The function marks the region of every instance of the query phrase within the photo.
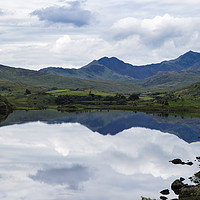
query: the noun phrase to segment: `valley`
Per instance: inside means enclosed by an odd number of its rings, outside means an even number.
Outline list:
[[[73,112],[91,110],[126,110],[139,111],[151,113],[157,113],[163,115],[192,115],[199,116],[200,110],[200,75],[200,53],[190,51],[176,59],[168,61],[164,61],[160,63],[143,66],[134,66],[114,58],[109,58],[105,57],[96,61],[94,61],[79,69],[45,68],[37,71],[0,65],[0,95],[8,101],[11,106],[11,110],[56,109],[62,111],[68,111]]]

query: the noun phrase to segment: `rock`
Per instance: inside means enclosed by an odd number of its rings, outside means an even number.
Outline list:
[[[198,160],[200,160],[200,156],[199,156],[195,158]]]
[[[198,186],[190,185],[191,186],[186,186],[181,188],[180,191],[179,195],[179,199],[183,199],[189,197],[196,197],[198,193]]]
[[[166,189],[159,192],[164,195],[169,195],[170,193],[168,189]]]
[[[175,159],[174,159],[168,162],[172,162],[174,164],[185,164],[181,159],[177,158]]]
[[[160,199],[163,200],[167,200],[168,198],[164,196],[160,196]]]
[[[7,115],[13,111],[12,105],[11,105],[4,96],[3,98],[0,94],[0,115]]]
[[[178,195],[179,195],[181,188],[182,188],[186,185],[183,183],[181,183],[183,182],[178,179],[176,180],[171,184],[171,188],[177,196]]]
[[[180,180],[181,182],[185,180],[185,178],[181,177],[180,176]]]
[[[191,166],[194,164],[191,162],[188,162],[184,164]]]

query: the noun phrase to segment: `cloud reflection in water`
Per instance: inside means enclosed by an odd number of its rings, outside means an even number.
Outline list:
[[[19,125],[8,126],[0,128],[0,149],[1,153],[0,160],[0,169],[1,179],[0,198],[8,200],[15,199],[35,200],[36,199],[50,199],[59,200],[64,199],[75,200],[80,199],[87,200],[100,199],[119,200],[140,199],[141,195],[145,196],[158,197],[158,192],[168,186],[177,177],[183,176],[188,177],[197,169],[196,165],[191,167],[185,166],[175,166],[168,162],[177,157],[183,160],[192,159],[199,154],[199,142],[189,144],[175,136],[167,133],[163,133],[159,131],[142,128],[132,128],[124,131],[114,136],[109,135],[105,136],[91,131],[87,128],[79,124],[60,124],[49,125],[38,122]],[[66,199],[66,192],[70,192]]]
[[[36,174],[28,176],[34,180],[46,183],[52,185],[69,185],[69,188],[75,190],[77,190],[79,185],[79,183],[89,180],[90,174],[88,168],[80,165],[74,165],[74,166],[66,168],[57,168],[42,170],[38,170]]]

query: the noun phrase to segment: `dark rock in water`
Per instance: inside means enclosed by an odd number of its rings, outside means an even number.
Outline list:
[[[180,176],[180,180],[181,182],[185,180],[185,178],[181,177]]]
[[[177,158],[178,159],[174,159],[168,162],[172,162],[174,164],[185,164],[181,159]]]
[[[168,162],[172,162],[174,164],[180,164],[185,165],[185,164],[190,166],[194,164],[192,162],[188,162],[186,163],[181,160],[182,159],[177,158],[175,159],[174,159]]]
[[[170,193],[168,189],[166,189],[159,192],[164,195],[169,195]]]
[[[192,162],[186,162],[188,163],[184,163],[190,166],[194,165],[193,164]]]
[[[167,200],[168,198],[164,196],[160,196],[160,199],[163,200]]]
[[[198,198],[197,196],[198,194],[198,186],[197,186],[189,185],[191,186],[186,186],[182,188],[181,188],[179,196],[179,199],[181,199],[193,197],[197,197],[198,200],[199,199],[200,199],[200,197]]]
[[[186,185],[183,183],[181,183],[183,182],[178,179],[176,180],[171,184],[171,188],[177,196],[178,195],[179,195],[181,188],[182,188]]]
[[[198,159],[196,160],[200,161],[200,156],[199,156],[195,158]]]

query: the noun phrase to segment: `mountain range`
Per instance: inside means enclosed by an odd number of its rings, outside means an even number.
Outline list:
[[[130,81],[136,79],[146,79],[152,77],[156,75],[160,72],[184,72],[193,73],[198,71],[200,74],[200,53],[190,51],[173,60],[165,61],[159,63],[139,66],[135,66],[124,62],[115,57],[107,58],[109,57],[104,57],[98,60],[93,61],[87,65],[78,69],[69,69],[50,67],[41,69],[40,71],[46,73],[62,76],[69,77],[73,77],[92,80],[123,80]]]
[[[25,88],[29,88],[36,91],[45,90],[53,88],[62,89],[90,88],[100,91],[111,92],[127,92],[127,91],[131,92],[138,91],[142,90],[142,87],[133,83],[117,81],[103,80],[88,80],[70,77],[66,77],[49,74],[37,71],[20,68],[10,67],[11,66],[0,65],[0,94],[6,91],[14,92],[18,92],[24,91]]]
[[[0,65],[0,91],[5,89],[12,90],[13,87],[25,87],[29,86],[51,88],[56,87],[60,89],[88,88],[92,88],[97,90],[109,92],[135,92],[148,90],[172,88],[186,86],[198,82],[200,79],[200,53],[191,51],[186,53],[175,59],[155,64],[136,66],[124,62],[114,57],[110,58],[104,57],[98,60],[95,60],[79,69],[73,69],[50,67],[44,68],[37,71]]]

